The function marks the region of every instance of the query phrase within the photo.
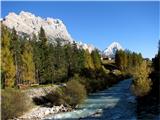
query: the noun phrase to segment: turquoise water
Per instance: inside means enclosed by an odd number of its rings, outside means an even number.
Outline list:
[[[132,96],[129,89],[131,82],[131,80],[129,79],[127,80],[121,81],[121,82],[114,86],[108,89],[106,89],[103,91],[102,91],[95,93],[90,94],[88,98],[85,100],[83,104],[79,105],[77,109],[70,112],[60,113],[53,115],[48,116],[47,115],[46,120],[52,120],[61,119],[59,120],[66,119],[68,120],[73,119],[81,119],[79,118],[88,119],[93,119],[97,117],[91,115],[98,113],[99,116],[97,118],[101,119],[106,118],[112,119],[125,118],[134,118],[135,114],[134,109],[134,105],[130,103],[127,102],[128,98]],[[127,117],[126,115],[127,113]],[[91,117],[88,117],[89,116]]]

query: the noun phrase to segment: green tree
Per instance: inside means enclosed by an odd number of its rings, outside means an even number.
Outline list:
[[[53,44],[49,44],[48,49],[48,55],[47,53],[48,58],[46,60],[46,65],[49,67],[46,67],[46,71],[47,71],[45,78],[47,83],[52,83],[52,84],[56,81],[55,78],[55,69],[54,64],[55,60],[54,56],[55,58],[54,53],[55,50]]]
[[[39,82],[40,84],[40,75],[39,72],[40,74],[41,62],[41,58],[40,60],[41,55],[40,42],[37,41],[38,39],[36,35],[34,34],[33,34],[31,42],[33,50],[33,60],[35,64],[35,78],[38,84]]]
[[[153,65],[154,71],[160,72],[160,40],[159,40],[158,53],[153,60]]]
[[[67,76],[68,78],[72,76],[73,76],[73,65],[72,61],[74,61],[71,59],[76,59],[71,55],[73,55],[72,46],[69,44],[67,44],[63,47],[65,47],[65,50],[66,60],[68,64],[67,65]]]
[[[11,32],[11,49],[13,56],[13,58],[16,70],[16,78],[15,76],[16,80],[15,85],[16,83],[16,85],[20,83],[20,76],[21,68],[20,70],[21,66],[21,45],[20,38],[19,38],[17,33],[14,27]]]
[[[2,26],[1,39],[1,62],[2,60],[1,67],[1,72],[3,77],[2,78],[2,86],[5,87],[5,86],[8,87],[13,87],[15,80],[15,68],[13,60],[13,55],[11,51],[10,50],[10,45],[11,47],[10,41],[11,43],[11,38],[9,30],[4,26],[2,24],[1,28]]]
[[[43,29],[41,26],[40,31],[38,35],[39,43],[39,51],[40,59],[39,74],[39,80],[40,78],[39,82],[41,83],[45,83],[46,81],[46,76],[48,71],[47,70],[47,66],[46,62],[47,64],[48,54],[48,40],[45,33],[44,29]]]
[[[72,61],[72,66],[71,67],[73,75],[76,73],[80,72],[80,65],[79,67],[80,61],[80,57],[79,59],[80,55],[79,57],[79,51],[76,43],[74,41],[72,45],[71,44],[72,49],[71,56],[72,56],[71,63]]]
[[[127,57],[124,51],[122,50],[120,50],[116,52],[115,60],[117,67],[121,70],[125,70],[126,66]]]
[[[62,39],[56,39],[55,54],[54,52],[55,57],[54,55],[55,60],[54,62],[55,74],[55,78],[57,82],[64,82],[65,79],[66,81],[67,73],[67,63],[68,65],[65,54],[65,49],[62,45],[62,42],[60,42],[64,40]]]
[[[153,97],[154,95],[156,99],[156,100],[158,103],[159,105],[160,88],[159,90],[160,86],[160,39],[159,41],[158,52],[159,53],[154,56],[156,57],[152,59],[153,63],[152,61],[153,69],[153,70],[151,74],[151,76],[150,74],[153,84],[151,93]]]
[[[67,64],[68,72],[68,77],[72,77],[74,74],[79,73],[80,73],[83,67],[84,61],[83,51],[80,49],[78,49],[77,44],[74,42],[73,44],[69,44],[65,45],[65,52]]]

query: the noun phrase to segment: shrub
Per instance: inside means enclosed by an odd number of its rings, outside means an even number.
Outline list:
[[[74,79],[74,76],[72,79],[67,82],[67,85],[64,92],[65,94],[65,99],[68,104],[74,107],[78,104],[82,102],[84,101],[82,100],[84,100],[86,96],[86,92],[85,87],[81,84],[80,83],[78,80]]]
[[[86,90],[84,86],[79,82],[82,79],[77,75],[76,75],[65,84],[67,85],[60,88],[58,88],[54,91],[52,91],[45,96],[46,100],[54,105],[61,105],[61,104],[65,105],[69,105],[73,107],[74,107],[78,104],[82,102],[83,102],[83,101],[86,96]]]
[[[132,84],[131,88],[133,92],[136,96],[143,96],[147,94],[151,89],[152,82],[151,81],[148,77],[149,77],[150,70],[147,64],[147,62],[143,61],[142,64],[138,65],[140,66],[134,66],[136,67],[132,68],[131,73],[133,77],[134,81],[133,82],[133,86]]]
[[[142,79],[137,79],[131,87],[131,88],[133,92],[136,96],[144,96],[145,95],[150,91],[151,87],[151,80],[150,79],[146,80]]]
[[[22,92],[18,90],[12,89],[11,88],[9,89],[2,90],[1,104],[2,116],[1,114],[2,120],[5,120],[20,116],[21,115],[25,112],[30,108],[30,104],[29,103],[26,95]]]
[[[57,90],[52,91],[45,96],[46,99],[50,102],[55,105],[58,105],[65,104],[64,97],[64,93],[62,89],[60,88],[55,89]]]

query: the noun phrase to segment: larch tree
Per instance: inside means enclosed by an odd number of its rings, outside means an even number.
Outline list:
[[[26,41],[23,46],[21,57],[22,59],[22,72],[21,74],[23,75],[21,75],[23,82],[26,82],[30,84],[33,83],[35,83],[35,65],[33,61],[33,50],[31,45],[29,41]]]
[[[94,64],[95,70],[100,70],[101,66],[101,61],[99,53],[97,49],[96,49],[94,50],[93,50],[91,54],[92,58]]]
[[[94,65],[91,55],[88,50],[85,50],[84,57],[85,55],[85,68],[87,69],[94,70]]]
[[[2,24],[1,28],[2,26],[1,37],[1,67],[2,79],[1,83],[2,81],[2,85],[3,89],[5,87],[13,87],[15,82],[15,73],[16,73],[15,69],[15,65],[14,65],[12,52],[10,50],[10,46],[11,38],[9,30],[4,26]]]

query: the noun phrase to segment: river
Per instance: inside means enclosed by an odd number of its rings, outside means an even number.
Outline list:
[[[79,105],[79,106],[77,109],[70,112],[60,113],[54,115],[50,115],[45,118],[45,120],[66,120],[79,119],[92,120],[96,119],[113,120],[135,120],[136,118],[136,102],[134,97],[131,93],[130,91],[130,87],[132,80],[130,79],[126,79],[128,80],[124,80],[113,86],[109,88],[102,91],[90,94],[83,104]]]

